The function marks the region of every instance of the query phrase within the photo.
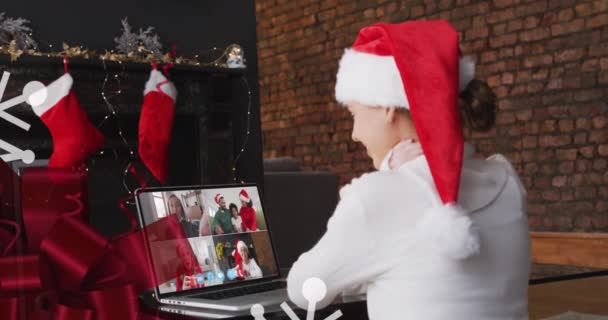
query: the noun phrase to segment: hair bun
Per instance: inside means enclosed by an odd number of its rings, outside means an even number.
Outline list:
[[[486,82],[477,79],[473,79],[460,94],[460,106],[469,127],[475,131],[488,131],[494,126],[496,118],[496,96],[492,90]]]

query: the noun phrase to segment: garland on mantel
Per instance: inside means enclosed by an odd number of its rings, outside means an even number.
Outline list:
[[[155,28],[151,27],[134,32],[128,22],[127,18],[121,19],[122,33],[113,40],[117,45],[115,50],[106,50],[99,52],[89,49],[82,45],[71,45],[62,42],[61,50],[57,51],[52,44],[46,44],[42,47],[47,47],[49,51],[42,51],[38,42],[34,38],[32,28],[28,25],[30,21],[23,18],[16,18],[6,17],[3,11],[0,15],[0,54],[5,54],[10,56],[11,61],[16,61],[20,56],[25,55],[51,57],[61,57],[91,59],[98,59],[108,61],[150,63],[154,61],[163,63],[167,63],[225,68],[230,67],[227,63],[237,61],[236,67],[245,67],[242,48],[237,44],[232,44],[225,48],[214,47],[201,52],[206,55],[222,54],[206,62],[197,54],[191,57],[187,56],[177,56],[174,44],[171,51],[163,54],[159,36],[153,32]]]

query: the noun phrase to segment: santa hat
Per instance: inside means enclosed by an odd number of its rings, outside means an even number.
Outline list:
[[[474,66],[471,59],[461,58],[458,46],[458,32],[446,21],[414,21],[397,24],[378,23],[361,29],[353,47],[346,50],[340,62],[336,85],[336,100],[342,103],[357,102],[370,107],[388,107],[409,109],[438,194],[438,204],[427,211],[416,226],[421,235],[429,240],[430,244],[451,258],[464,259],[479,252],[479,233],[469,216],[457,204],[464,143],[460,114],[458,107],[458,89],[464,89],[474,76]]]
[[[242,189],[239,194],[240,201],[241,200],[246,202],[250,202],[250,198],[248,194],[245,189]]]
[[[220,198],[224,197],[219,193],[214,197],[214,200],[218,205],[219,203]]]
[[[248,249],[247,245],[242,241],[238,240],[236,245],[237,249],[239,249],[243,248]]]

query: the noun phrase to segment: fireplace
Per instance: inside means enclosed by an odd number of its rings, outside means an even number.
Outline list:
[[[234,159],[241,147],[246,130],[247,120],[248,96],[245,84],[246,70],[213,68],[177,65],[171,71],[172,78],[178,90],[174,126],[169,152],[169,176],[167,185],[219,184],[232,183]],[[106,88],[110,91],[120,89],[122,94],[111,100],[120,119],[123,134],[131,149],[137,154],[139,115],[143,98],[144,84],[148,77],[150,68],[149,64],[106,62],[106,70],[100,60],[71,59],[69,64],[70,72],[74,79],[74,90],[81,104],[95,125],[99,124],[109,111],[101,95],[102,85],[107,71],[112,78],[117,73],[121,81],[120,86],[114,81],[109,81]],[[129,160],[129,150],[118,135],[118,122],[111,117],[100,130],[106,138],[103,149],[88,160],[91,225],[107,236],[127,231],[130,222],[118,208],[118,200],[128,192],[123,185],[123,173]],[[11,63],[7,57],[0,55],[0,73],[7,70],[11,75],[2,101],[21,94],[25,84],[33,80],[47,83],[61,76],[63,70],[62,59],[25,56]],[[10,108],[7,112],[32,125],[28,133],[0,118],[0,138],[22,149],[34,150],[37,160],[48,159],[52,151],[52,141],[48,130],[27,104]],[[261,177],[261,159],[255,159],[257,155],[245,152],[242,161],[249,162],[249,167],[239,168],[235,174],[246,177]],[[252,128],[259,127],[258,111],[253,109]],[[129,178],[126,185],[132,190],[136,187],[135,181]],[[254,135],[247,144],[259,144]],[[153,181],[150,174],[146,174],[148,181]],[[15,162],[13,167],[19,167],[20,163]]]

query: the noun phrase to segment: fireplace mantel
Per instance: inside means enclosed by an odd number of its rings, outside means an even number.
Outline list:
[[[181,65],[176,65],[170,71],[172,80],[179,91],[175,109],[175,118],[169,159],[170,163],[168,185],[222,184],[233,182],[233,161],[246,131],[246,122],[249,98],[246,83],[247,70]],[[107,71],[110,77],[106,92],[121,89],[121,95],[111,100],[120,119],[122,130],[131,150],[137,152],[139,115],[143,98],[144,85],[149,76],[150,64],[142,63],[106,61],[106,72],[101,60],[94,59],[71,58],[68,65],[70,73],[74,79],[73,91],[95,126],[110,112],[101,95],[101,88]],[[117,207],[118,200],[127,192],[122,185],[122,174],[128,160],[128,150],[117,134],[117,122],[114,118],[101,128],[106,140],[102,154],[96,154],[89,159],[89,192],[92,224],[105,234],[112,235],[128,229],[128,221]],[[63,74],[63,58],[57,57],[21,56],[17,61],[11,61],[9,56],[0,54],[0,74],[7,70],[11,75],[2,101],[21,94],[26,83],[34,80],[49,83]],[[22,149],[33,149],[38,159],[48,159],[52,151],[52,141],[49,131],[28,105],[22,104],[6,110],[11,114],[29,123],[32,127],[27,133],[0,118],[0,138]],[[116,73],[122,81],[119,87],[112,79]],[[258,110],[252,110],[252,114],[259,115]],[[251,120],[259,122],[258,117]]]

